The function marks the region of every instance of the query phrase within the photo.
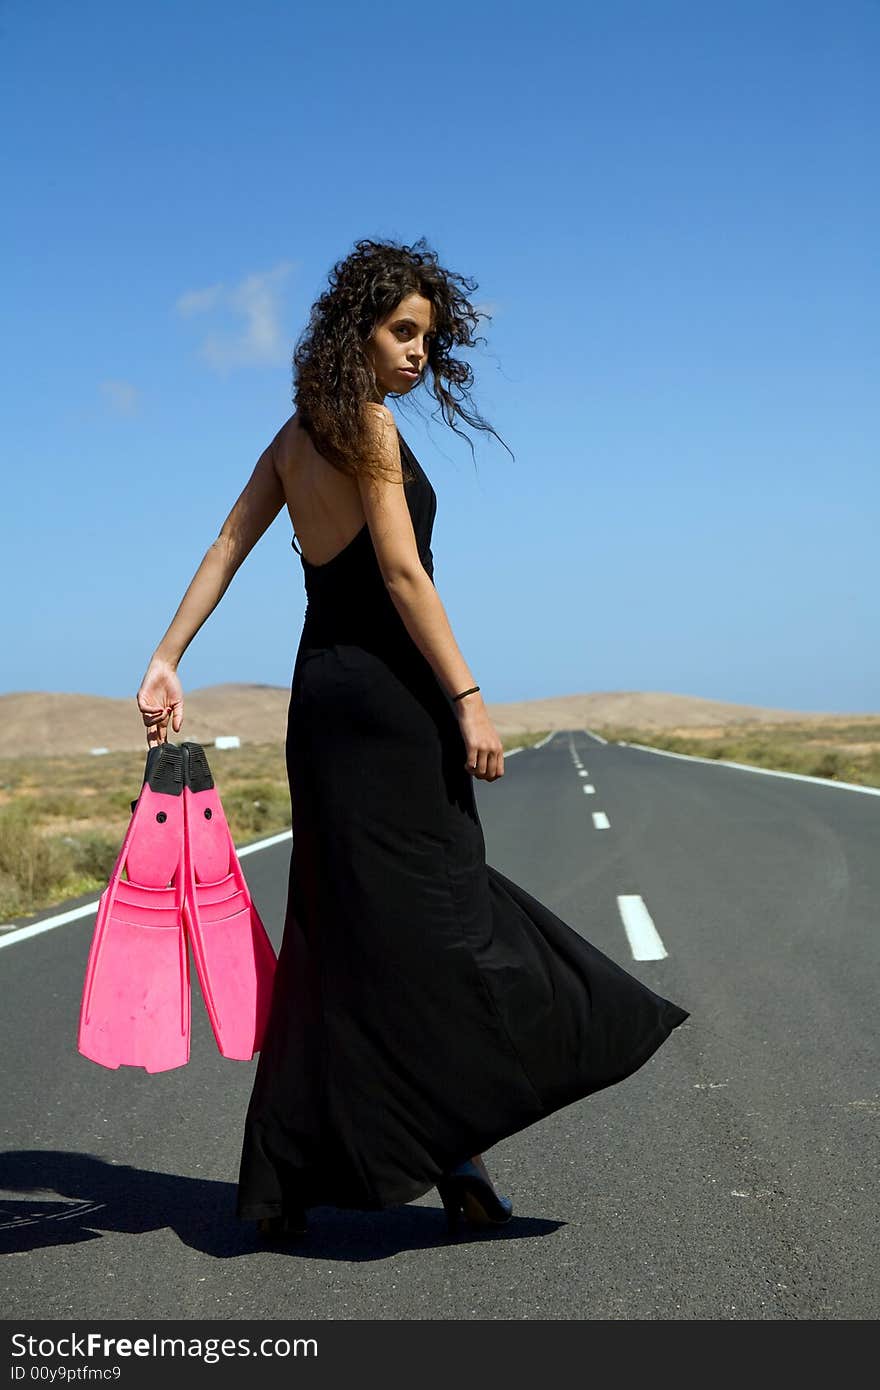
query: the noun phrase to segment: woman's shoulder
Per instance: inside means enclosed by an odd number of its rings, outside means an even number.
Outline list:
[[[363,419],[370,430],[381,435],[389,427],[396,430],[396,421],[393,413],[388,406],[381,402],[369,401],[363,401],[360,408]]]
[[[271,446],[277,469],[283,468],[292,458],[296,450],[300,447],[305,432],[297,411],[284,422],[272,440]]]

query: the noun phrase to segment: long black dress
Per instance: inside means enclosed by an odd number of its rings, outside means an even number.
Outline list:
[[[243,1220],[275,1215],[298,1204],[374,1209],[413,1200],[430,1189],[444,1170],[591,1093],[621,1080],[641,1066],[688,1013],[638,982],[519,886],[486,863],[484,839],[455,709],[404,625],[386,590],[367,525],[326,565],[303,563],[308,607],[294,668],[286,744],[293,833],[287,912],[270,1017],[247,1114],[236,1211]],[[399,434],[408,505],[422,563],[433,579],[431,541],[437,495],[414,455]]]

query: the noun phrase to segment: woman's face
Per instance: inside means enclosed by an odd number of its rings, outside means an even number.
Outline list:
[[[364,346],[374,369],[380,400],[388,393],[405,394],[420,381],[427,361],[429,343],[432,339],[433,307],[430,301],[417,293],[412,293],[401,300],[393,312],[378,324]]]

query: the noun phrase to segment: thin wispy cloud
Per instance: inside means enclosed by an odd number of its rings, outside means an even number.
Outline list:
[[[283,260],[270,270],[250,273],[235,285],[220,284],[186,291],[177,298],[175,308],[182,317],[188,318],[205,313],[223,314],[232,319],[234,326],[227,331],[211,330],[200,344],[199,355],[214,369],[223,373],[239,367],[264,366],[283,366],[288,362],[291,347],[281,325],[281,308],[284,286],[296,263]]]
[[[130,415],[136,413],[140,400],[140,392],[132,383],[121,380],[107,379],[98,384],[106,402],[112,410],[119,414]]]
[[[189,291],[180,296],[175,307],[184,317],[212,308],[219,301],[224,289],[222,284],[205,289]]]

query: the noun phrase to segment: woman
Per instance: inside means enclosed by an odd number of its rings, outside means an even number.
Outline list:
[[[436,1185],[453,1230],[461,1214],[473,1225],[508,1221],[513,1204],[493,1188],[481,1151],[560,1108],[632,1074],[688,1015],[635,980],[516,884],[487,864],[472,778],[493,782],[504,775],[503,749],[473,672],[458,647],[433,582],[431,539],[437,496],[383,401],[410,393],[426,376],[451,428],[457,417],[496,433],[462,405],[473,374],[451,351],[472,344],[479,315],[465,295],[477,285],[442,268],[422,239],[412,247],[364,239],[334,269],[294,355],[296,412],[271,442],[201,565],[149,666],[137,697],[151,742],[181,730],[184,702],[176,665],[193,636],[219,601],[237,568],[286,503],[309,599],[293,673],[286,742],[293,836],[286,918],[270,1017],[246,1120],[236,1212],[269,1236],[304,1232],[306,1208],[321,1204],[374,1210],[415,1199]]]

